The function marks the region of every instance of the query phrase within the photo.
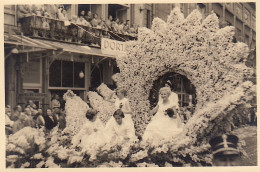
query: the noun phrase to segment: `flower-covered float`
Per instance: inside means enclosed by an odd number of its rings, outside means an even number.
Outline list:
[[[149,100],[149,94],[155,80],[169,72],[175,72],[187,77],[196,88],[197,101],[194,114],[185,126],[184,131],[170,141],[163,142],[155,147],[143,146],[138,143],[132,146],[128,154],[120,154],[120,149],[114,147],[109,151],[99,151],[96,160],[89,162],[88,155],[70,147],[71,138],[81,127],[85,113],[89,107],[85,102],[71,92],[67,92],[65,96],[66,102],[67,127],[62,133],[54,132],[50,135],[51,142],[45,141],[45,148],[37,149],[31,156],[40,160],[33,164],[31,159],[17,165],[14,155],[8,153],[10,167],[127,167],[131,166],[138,167],[163,166],[202,166],[210,165],[211,161],[208,140],[214,135],[230,131],[230,120],[238,108],[248,107],[250,101],[255,95],[255,86],[252,82],[245,79],[253,73],[252,69],[247,67],[242,60],[249,55],[249,50],[246,44],[239,42],[233,44],[234,27],[230,26],[219,29],[219,21],[216,14],[212,13],[203,20],[199,11],[195,10],[185,19],[179,8],[175,8],[168,17],[167,23],[156,17],[153,21],[152,29],[140,28],[137,41],[127,42],[127,55],[117,57],[117,64],[120,69],[120,73],[115,74],[113,78],[117,84],[118,88],[123,88],[127,91],[133,113],[133,118],[137,135],[142,135],[151,118],[148,113],[151,106]],[[91,106],[99,111],[98,116],[105,124],[112,115],[115,110],[110,102],[106,101],[111,92],[103,83],[97,90],[99,92],[89,92],[88,96]],[[11,144],[10,140],[7,144],[7,151],[11,150],[15,152]]]

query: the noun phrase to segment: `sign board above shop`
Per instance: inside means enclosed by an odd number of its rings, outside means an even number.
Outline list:
[[[124,55],[126,52],[126,46],[125,42],[113,40],[106,38],[102,38],[101,41],[101,51],[103,54],[114,55],[116,56],[122,54],[120,55]]]
[[[47,98],[47,94],[45,93],[21,93],[18,95],[22,98],[34,100],[40,100],[46,98]]]

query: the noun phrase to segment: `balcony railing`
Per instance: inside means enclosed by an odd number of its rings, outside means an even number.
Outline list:
[[[136,34],[134,35],[117,33],[107,30],[91,27],[89,27],[59,20],[45,17],[41,16],[28,16],[30,17],[25,17],[21,19],[21,30],[25,36],[27,36],[47,39],[60,41],[65,42],[72,42],[76,43],[92,45],[93,44],[101,46],[101,38],[103,37],[112,39],[120,41],[136,40],[137,38]]]

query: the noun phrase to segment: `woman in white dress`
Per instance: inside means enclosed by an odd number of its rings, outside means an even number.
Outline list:
[[[158,101],[158,103],[156,107],[152,110],[149,112],[151,116],[155,113],[156,113],[152,118],[146,129],[142,138],[142,143],[148,143],[153,146],[160,144],[161,142],[170,138],[174,136],[178,133],[182,131],[181,127],[182,127],[181,121],[179,116],[176,112],[176,104],[168,98],[170,98],[171,91],[169,87],[164,87],[160,89],[159,93],[161,97],[162,101]],[[168,111],[172,111],[174,115],[168,115]]]
[[[86,114],[86,118],[87,118],[86,122],[83,127],[78,134],[73,137],[72,141],[73,147],[77,146],[82,148],[82,152],[84,152],[89,155],[90,155],[90,161],[96,158],[96,155],[99,149],[105,144],[104,140],[103,129],[104,131],[104,126],[102,122],[97,116],[97,111],[93,109],[89,109]]]
[[[116,95],[117,93],[117,96],[115,100],[114,101],[110,99],[109,101],[114,103],[114,104],[116,108],[116,109],[120,109],[124,114],[124,120],[127,125],[129,125],[129,127],[131,130],[135,130],[134,125],[132,118],[132,114],[129,101],[127,97],[126,96],[127,93],[126,90],[122,89],[123,90],[117,90]],[[108,122],[109,123],[113,121],[114,120],[112,116]],[[113,95],[112,93],[111,98]]]
[[[169,98],[170,101],[172,101],[173,105],[174,103],[175,109],[179,109],[178,98],[178,94],[177,94],[172,91],[171,92]],[[165,87],[169,87],[171,89],[173,87],[173,83],[172,85],[171,81],[167,80],[165,84]],[[159,95],[159,99],[158,103],[161,103],[162,101],[161,95],[160,97]]]
[[[127,151],[129,150],[131,145],[136,141],[137,141],[137,138],[135,134],[135,130],[132,129],[134,128],[130,126],[125,119],[125,116],[122,110],[119,109],[115,111],[111,120],[110,123],[107,124],[104,131],[105,131],[106,138],[105,136],[106,144],[107,145],[103,147],[104,150],[108,150],[112,147],[117,146],[121,146],[123,151]]]

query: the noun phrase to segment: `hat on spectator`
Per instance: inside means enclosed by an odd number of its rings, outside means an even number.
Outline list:
[[[211,139],[209,142],[212,148],[213,154],[214,156],[221,155],[237,155],[239,154],[239,150],[237,149],[238,137],[234,135],[229,135],[223,134],[222,136],[218,136]]]

